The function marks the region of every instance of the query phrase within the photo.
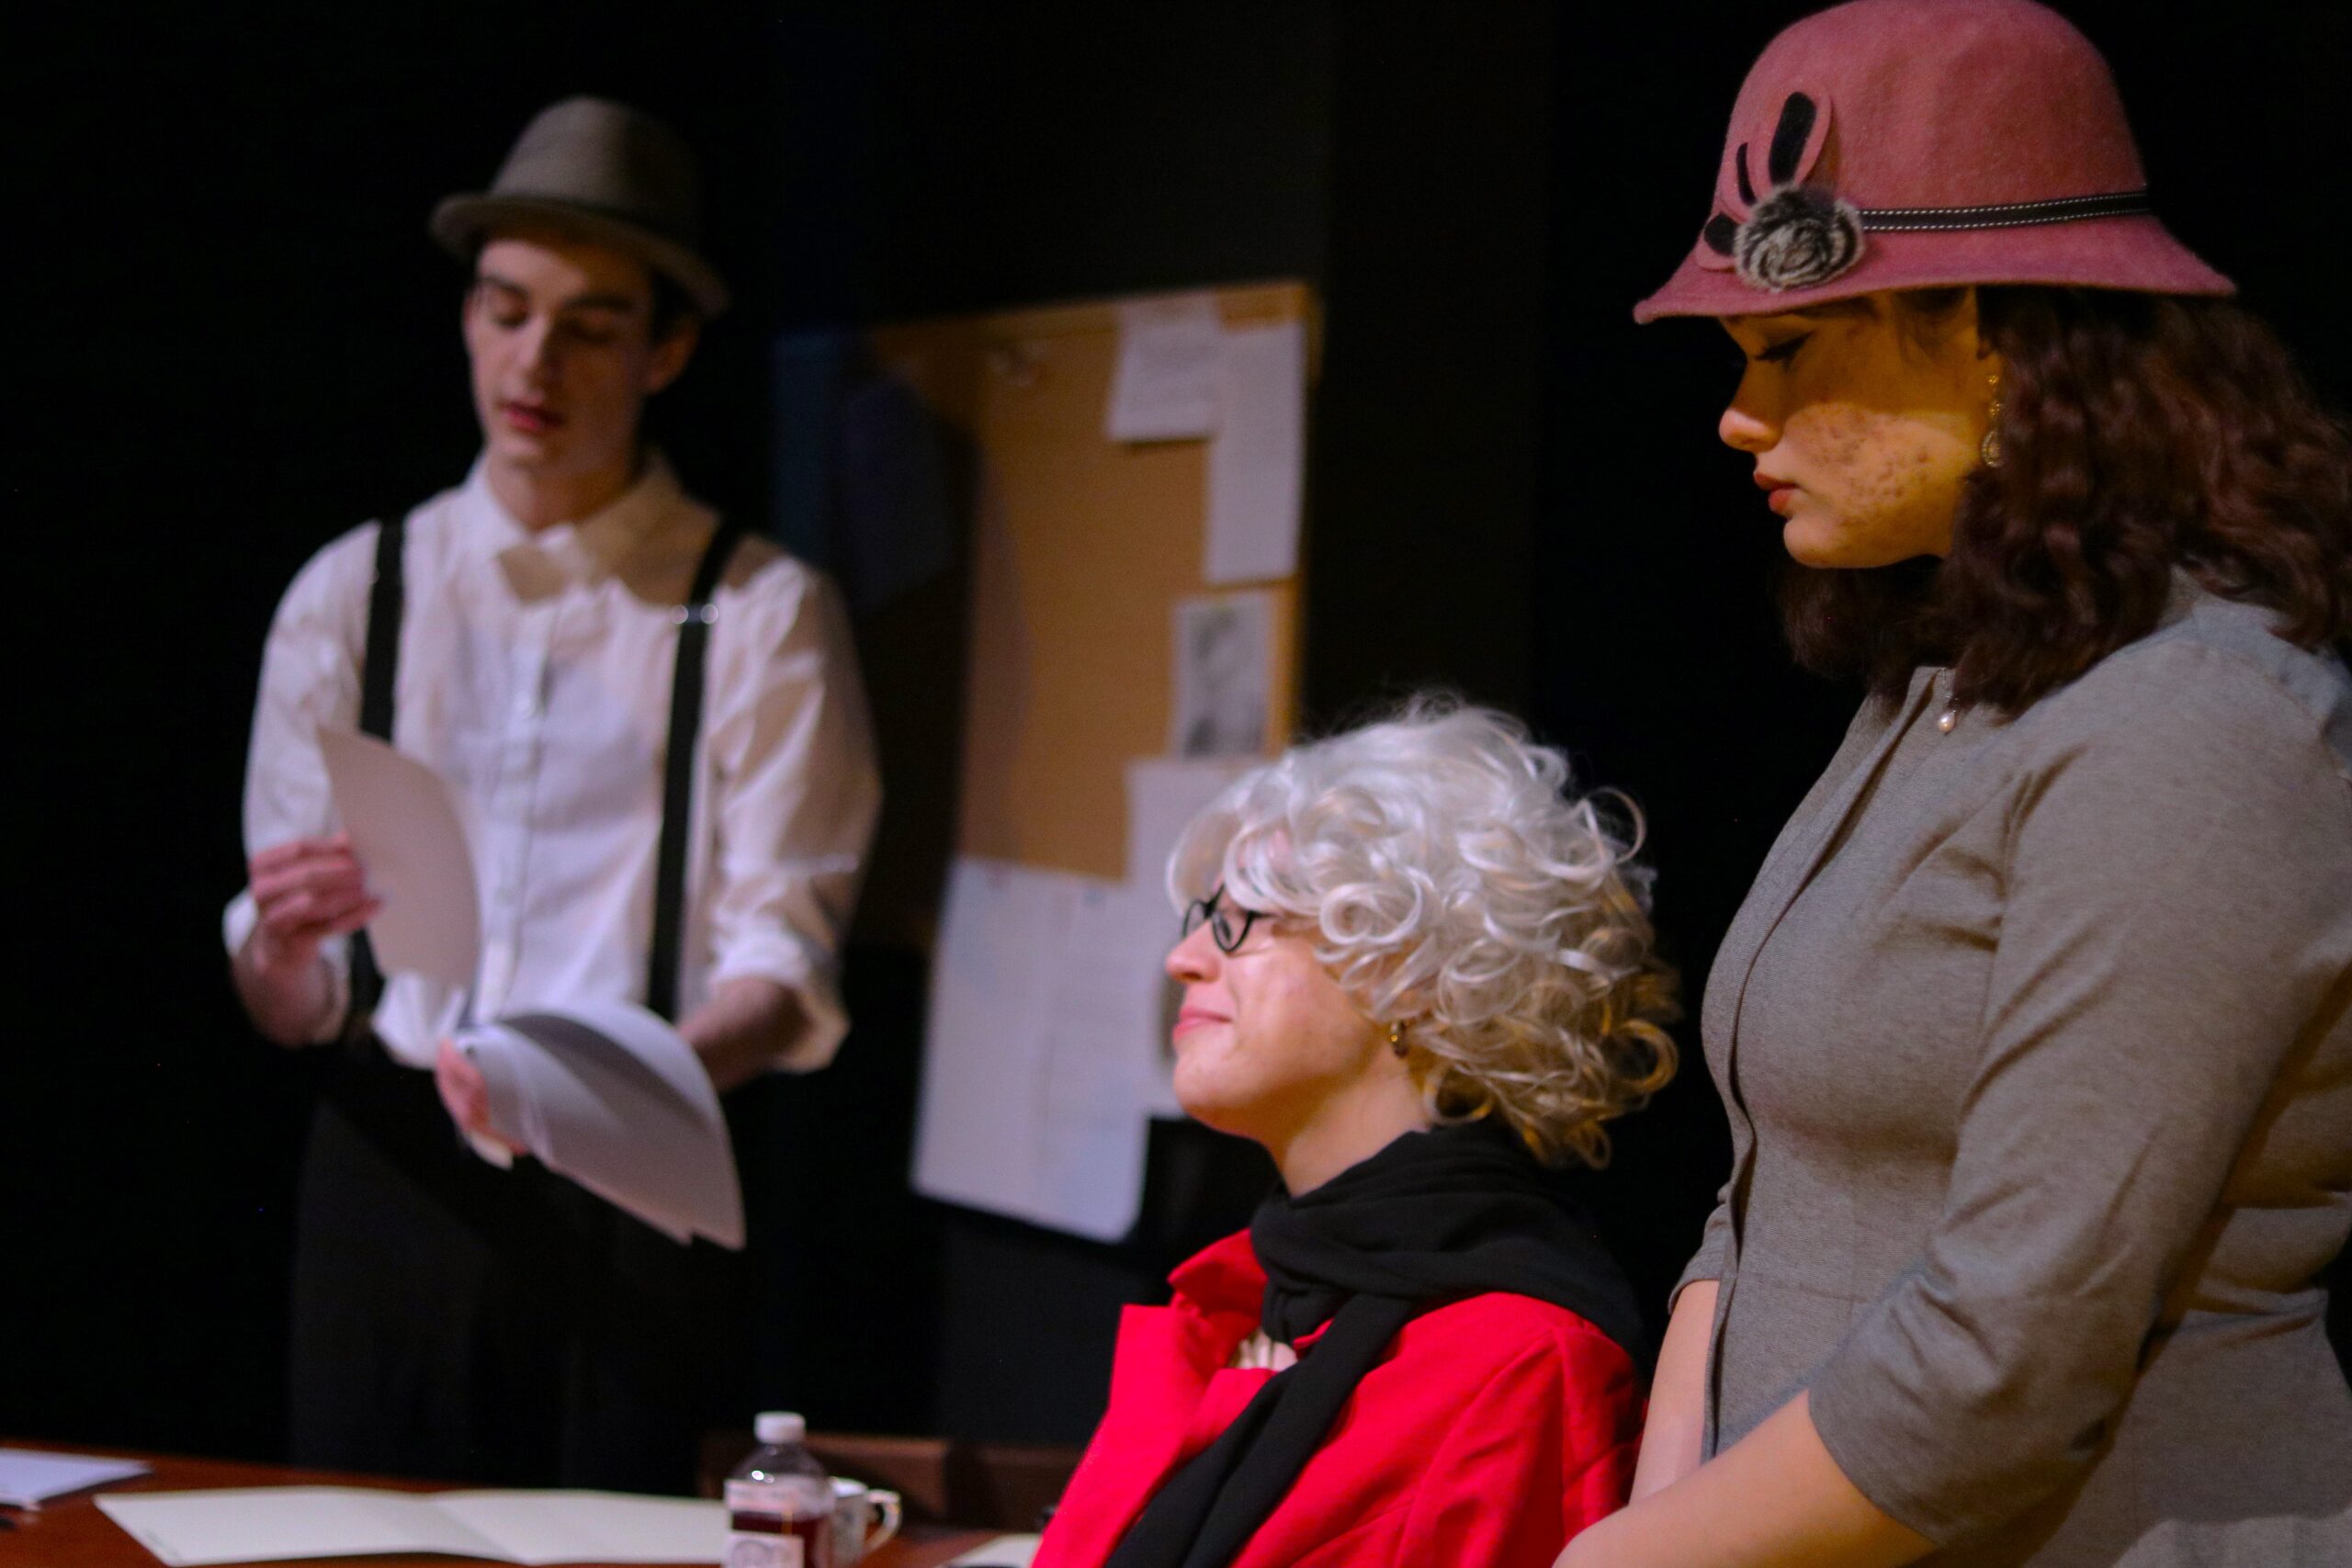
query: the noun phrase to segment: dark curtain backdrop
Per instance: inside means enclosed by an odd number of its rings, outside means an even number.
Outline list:
[[[481,181],[533,108],[578,90],[632,98],[677,120],[710,164],[717,258],[743,300],[659,413],[659,434],[698,491],[747,516],[768,507],[767,345],[775,333],[1159,287],[1300,276],[1323,290],[1329,338],[1310,463],[1308,706],[1324,726],[1431,682],[1516,708],[1649,815],[1664,934],[1696,998],[1713,946],[1783,815],[1826,756],[1853,699],[1785,666],[1762,592],[1775,535],[1713,422],[1734,376],[1713,327],[1630,322],[1703,219],[1724,118],[1747,62],[1798,6],[1370,0],[631,6],[433,3],[396,6],[44,8],[5,25],[15,256],[5,494],[18,546],[15,788],[21,942],[0,1070],[1,1432],[267,1457],[279,1447],[288,1206],[309,1090],[304,1065],[254,1040],[225,987],[217,919],[240,878],[237,792],[262,630],[284,581],[334,532],[455,481],[474,450],[456,327],[458,276],[421,230],[435,197]],[[1115,1315],[1188,1247],[1244,1218],[1268,1174],[1255,1152],[1188,1128],[1156,1134],[1144,1224],[1110,1248],[912,1200],[903,1189],[922,1006],[915,956],[870,942],[852,955],[858,1031],[830,1074],[763,1086],[735,1107],[764,1263],[728,1420],[783,1402],[828,1425],[1077,1440],[1099,1411]],[[2179,9],[2103,1],[2068,7],[2118,64],[2166,217],[2276,321],[2338,404],[2352,395],[2324,129],[2352,49],[2346,9],[2317,0]],[[1721,1120],[1687,1026],[1685,1078],[1620,1134],[1613,1167],[1578,1181],[1653,1302],[1680,1264],[1725,1164]]]

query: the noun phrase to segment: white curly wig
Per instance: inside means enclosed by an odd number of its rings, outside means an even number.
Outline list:
[[[1398,1025],[1430,1114],[1442,1122],[1498,1114],[1544,1159],[1606,1162],[1605,1122],[1639,1107],[1676,1069],[1675,1045],[1660,1025],[1677,1016],[1674,973],[1657,959],[1645,894],[1650,874],[1633,861],[1642,834],[1638,814],[1623,796],[1623,824],[1602,814],[1592,796],[1569,796],[1570,769],[1561,751],[1532,743],[1517,721],[1492,711],[1423,696],[1387,719],[1295,748],[1232,784],[1188,826],[1169,860],[1169,892],[1181,905],[1222,885],[1236,902],[1313,931],[1317,959],[1375,1025]]]

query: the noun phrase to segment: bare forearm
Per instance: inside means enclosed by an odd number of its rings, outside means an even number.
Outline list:
[[[1678,1296],[1660,1352],[1631,1495],[1635,1502],[1677,1482],[1696,1470],[1701,1462],[1704,1434],[1707,1367],[1719,1284],[1712,1280],[1691,1282]]]
[[[723,983],[706,1003],[679,1023],[679,1032],[697,1054],[717,1089],[722,1094],[773,1068],[797,1041],[807,1023],[796,993],[775,981],[756,977],[743,977]]]
[[[1570,1543],[1555,1568],[1899,1568],[1931,1551],[1933,1543],[1881,1511],[1848,1479],[1822,1443],[1810,1417],[1808,1396],[1801,1393],[1738,1443],[1674,1483],[1590,1528]]]
[[[247,940],[232,957],[231,970],[240,998],[257,1031],[275,1043],[290,1047],[311,1043],[327,1033],[334,1021],[329,1015],[334,1002],[334,986],[325,960],[314,954],[307,963],[268,964],[257,953],[258,936]]]

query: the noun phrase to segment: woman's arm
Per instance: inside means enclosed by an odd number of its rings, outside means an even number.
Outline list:
[[[1636,1502],[1682,1479],[1700,1467],[1704,1431],[1707,1366],[1719,1285],[1715,1280],[1696,1280],[1686,1285],[1676,1300],[1657,1364],[1632,1493]]]
[[[1891,1568],[1913,1562],[1932,1549],[1933,1543],[1881,1511],[1847,1478],[1825,1448],[1811,1421],[1807,1395],[1800,1394],[1731,1449],[1653,1495],[1632,1505],[1578,1535],[1556,1561],[1555,1568]],[[1675,1324],[1681,1325],[1694,1285],[1676,1306]],[[1652,1464],[1650,1442],[1645,1438],[1641,1469],[1645,1476]]]

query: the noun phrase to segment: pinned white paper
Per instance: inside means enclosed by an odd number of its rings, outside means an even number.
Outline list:
[[[1226,759],[1197,761],[1176,758],[1147,758],[1129,761],[1125,772],[1127,822],[1126,877],[1131,884],[1158,890],[1165,887],[1168,861],[1185,828],[1227,785],[1262,762],[1263,759]]]
[[[1225,387],[1223,330],[1215,297],[1199,293],[1133,302],[1120,307],[1118,352],[1106,416],[1106,434],[1112,441],[1134,442],[1204,439],[1220,428]]]
[[[1182,988],[1164,977],[1165,953],[1176,939],[1177,925],[1166,894],[1167,863],[1184,829],[1227,784],[1259,763],[1257,760],[1191,761],[1157,757],[1130,761],[1126,770],[1127,841],[1127,881],[1137,892],[1155,895],[1168,922],[1157,943],[1142,942],[1133,962],[1163,976],[1159,1006],[1149,1047],[1143,1059],[1145,1110],[1155,1118],[1182,1119],[1185,1114],[1172,1089],[1173,1054],[1170,1034]]]
[[[367,928],[378,964],[387,973],[415,973],[461,991],[474,985],[481,947],[479,893],[468,838],[454,796],[438,773],[375,738],[350,731],[321,728],[316,734],[339,816],[382,908]]]
[[[1160,1023],[1161,987],[1157,963],[1177,934],[1163,897],[1123,884],[967,857],[956,862],[951,876],[933,973],[914,1181],[927,1194],[1107,1241],[1124,1237],[1134,1224],[1141,1197],[1147,1117],[1144,1096]]]
[[[1228,331],[1223,334],[1223,417],[1209,450],[1207,517],[1204,566],[1204,581],[1212,585],[1288,578],[1297,573],[1305,443],[1306,338],[1304,324],[1295,321]]]

